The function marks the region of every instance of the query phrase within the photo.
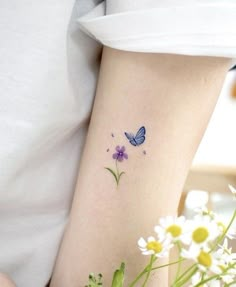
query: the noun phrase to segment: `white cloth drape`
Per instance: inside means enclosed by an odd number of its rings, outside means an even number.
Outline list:
[[[123,50],[139,52],[168,53],[191,55],[213,56],[234,58],[231,66],[235,63],[236,53],[236,32],[235,28],[236,20],[236,0],[230,0],[226,1],[218,0],[150,0],[148,1],[134,0],[119,1],[110,0],[102,2],[98,5],[90,12],[79,19],[81,29],[99,42],[110,47]]]

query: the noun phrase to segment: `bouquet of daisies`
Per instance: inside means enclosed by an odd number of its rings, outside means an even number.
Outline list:
[[[146,240],[143,238],[138,239],[138,246],[143,255],[150,256],[150,262],[138,276],[127,287],[141,286],[143,287],[148,286],[148,282],[151,272],[155,272],[155,270],[173,265],[177,265],[175,278],[170,285],[172,287],[180,287],[184,286],[193,287],[218,287],[223,286],[225,287],[236,286],[236,255],[229,246],[229,240],[236,240],[236,230],[232,229],[236,216],[236,208],[234,211],[231,219],[227,226],[224,224],[219,216],[205,207],[196,210],[196,213],[193,219],[187,220],[184,216],[176,217],[168,216],[159,220],[159,224],[154,227],[155,236],[149,236]],[[125,263],[122,262],[120,268],[114,272],[113,279],[110,287],[124,287],[125,275]],[[168,257],[170,250],[175,247],[178,251],[178,260],[165,265],[155,266],[159,258]],[[102,279],[102,274],[94,275],[94,273],[90,273],[87,287],[96,287],[103,286]],[[236,189],[229,185],[235,200],[236,198]],[[183,261],[188,263],[188,267],[183,268]]]

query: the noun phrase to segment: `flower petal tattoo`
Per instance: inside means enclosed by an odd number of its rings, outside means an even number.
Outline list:
[[[128,156],[125,152],[125,148],[123,145],[122,147],[118,146],[116,148],[116,153],[113,154],[113,159],[117,159],[119,161],[123,161],[123,159],[128,159]]]
[[[120,172],[118,168],[118,162],[122,162],[124,159],[128,159],[128,155],[125,151],[125,147],[123,146],[116,146],[115,152],[112,156],[112,157],[115,161],[115,169],[109,168],[110,167],[105,167],[105,169],[106,169],[114,176],[117,186],[119,185],[119,182],[122,175],[126,173],[124,171]]]

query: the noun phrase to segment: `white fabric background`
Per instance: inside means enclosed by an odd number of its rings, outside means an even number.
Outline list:
[[[143,1],[123,0],[107,1],[107,7],[98,0],[65,0],[34,1],[30,0],[1,0],[0,7],[0,151],[0,270],[9,274],[15,281],[18,287],[44,287],[51,274],[57,250],[67,218],[75,185],[80,156],[87,130],[88,122],[94,96],[101,55],[101,44],[82,32],[77,21],[83,15],[92,15],[92,21],[109,20],[113,27],[113,35],[116,39],[117,16],[109,16],[98,19],[104,11],[104,6],[108,13],[124,12],[133,9],[141,11],[146,7],[156,8],[156,3],[169,4],[174,1]],[[98,30],[83,26],[90,35],[104,32],[106,35],[107,30],[101,30],[103,21],[99,23]],[[215,53],[216,48],[209,47],[208,51]],[[233,2],[220,0],[225,4]],[[98,8],[94,9],[98,4],[102,4]],[[225,56],[232,57],[226,52]],[[170,24],[172,18],[168,18]],[[119,42],[124,46],[125,42]],[[110,41],[111,46],[115,43]]]
[[[111,0],[106,2],[104,1],[89,13],[80,18],[79,21],[83,30],[95,39],[105,45],[118,49],[138,52],[169,53],[190,55],[217,56],[236,58],[236,33],[235,29],[236,5],[236,0],[230,0],[226,1],[218,0],[172,0],[144,1],[140,0],[136,1],[117,1]],[[145,5],[147,1],[150,5]]]
[[[0,141],[0,270],[11,275],[19,287],[41,287],[45,285],[50,276],[61,236],[66,220],[74,188],[80,154],[86,132],[87,120],[91,106],[96,77],[97,62],[95,62],[97,46],[79,32],[74,38],[71,26],[68,43],[70,47],[67,51],[67,31],[74,3],[74,0],[51,0],[43,1],[21,0],[0,0],[0,6]],[[92,7],[94,3],[86,4],[84,0],[80,12],[86,12]],[[87,47],[85,52],[85,47],[78,48],[78,41]],[[69,74],[67,52],[69,57]]]

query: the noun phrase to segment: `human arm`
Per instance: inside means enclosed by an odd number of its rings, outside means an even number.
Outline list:
[[[231,60],[226,58],[185,56],[180,55],[126,52],[104,47],[96,95],[91,121],[79,172],[78,180],[69,221],[65,233],[52,277],[51,287],[58,287],[65,286],[76,287],[86,285],[89,272],[100,273],[104,275],[104,286],[111,286],[111,275],[123,260],[126,264],[126,284],[130,282],[148,262],[148,258],[144,258],[140,253],[136,244],[140,236],[148,236],[161,215],[175,215],[183,185],[194,155],[213,111]],[[115,162],[112,157],[113,151],[117,145],[126,147],[128,158],[119,164],[120,169],[125,171],[120,180],[118,189],[113,176],[103,167],[114,166]],[[135,132],[141,125],[146,127],[146,139],[144,143],[137,147],[132,146],[123,132]],[[167,273],[162,273],[153,277],[149,286],[157,286],[161,281],[163,286],[168,286]]]

